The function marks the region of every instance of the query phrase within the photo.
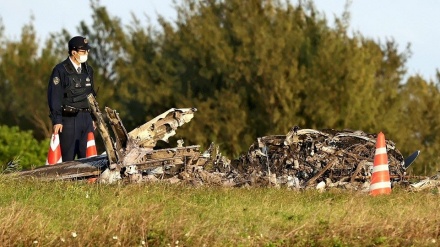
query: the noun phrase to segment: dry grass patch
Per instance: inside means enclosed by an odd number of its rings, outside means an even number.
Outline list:
[[[314,191],[297,192],[283,189],[267,188],[241,188],[193,187],[164,184],[92,185],[80,182],[45,182],[37,180],[21,180],[0,176],[0,246],[112,246],[116,245],[129,246],[393,246],[436,246],[439,242],[440,214],[438,210],[439,195],[437,191],[429,191],[412,193],[396,188],[390,196],[371,197],[364,193],[334,190],[321,193]]]

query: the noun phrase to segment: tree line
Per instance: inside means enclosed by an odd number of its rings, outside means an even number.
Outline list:
[[[134,15],[130,25],[123,25],[119,17],[113,16],[97,1],[91,0],[92,23],[79,22],[77,32],[89,39],[93,48],[88,62],[95,68],[95,83],[98,90],[97,99],[101,107],[107,106],[118,111],[126,128],[131,130],[171,108],[197,107],[198,111],[192,121],[178,130],[176,138],[185,139],[185,145],[198,144],[205,148],[212,142],[218,144],[223,153],[233,158],[246,151],[258,136],[286,134],[294,126],[318,129],[351,129],[374,133],[382,131],[387,139],[393,140],[404,156],[420,149],[421,155],[411,170],[416,174],[429,174],[439,169],[440,133],[440,113],[439,72],[435,81],[427,80],[420,75],[408,75],[405,66],[411,55],[409,44],[402,52],[394,40],[376,41],[357,32],[349,33],[350,15],[349,8],[331,24],[310,0],[294,4],[278,0],[211,0],[205,1],[183,0],[174,7],[177,13],[176,21],[159,18],[159,26],[143,22]],[[4,26],[0,25],[0,89],[2,96],[0,103],[0,124],[31,130],[37,141],[46,139],[52,134],[46,97],[48,79],[54,65],[67,57],[67,42],[73,35],[63,29],[43,42],[39,41],[31,23],[23,26],[20,40],[10,40],[4,36]]]

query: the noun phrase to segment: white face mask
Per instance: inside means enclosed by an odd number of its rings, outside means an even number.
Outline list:
[[[88,57],[88,55],[86,54],[84,55],[79,55],[79,59],[76,60],[80,63],[83,63],[87,61]]]

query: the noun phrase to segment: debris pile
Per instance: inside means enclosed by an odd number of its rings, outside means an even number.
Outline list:
[[[438,194],[440,191],[440,172],[435,175],[424,179],[418,182],[414,183],[410,185],[410,189],[413,191],[419,191],[429,189],[436,190]]]
[[[106,154],[20,172],[21,176],[36,176],[48,179],[89,179],[93,178],[102,183],[111,183],[122,180],[131,182],[160,181],[187,183],[197,185],[244,186],[282,186],[294,189],[316,188],[321,189],[332,187],[363,190],[369,188],[369,181],[372,171],[375,152],[376,135],[357,131],[346,130],[340,131],[329,129],[324,130],[304,129],[295,126],[285,135],[279,135],[260,137],[251,145],[247,153],[232,161],[220,153],[218,148],[214,143],[202,153],[199,146],[183,146],[184,140],[179,140],[175,148],[153,150],[158,140],[168,142],[169,137],[174,135],[177,128],[191,120],[197,109],[191,108],[171,109],[132,131],[127,133],[117,112],[107,107],[105,116],[113,131],[115,140],[111,138],[102,114],[93,96],[89,95],[88,99],[93,113],[97,120],[98,129],[105,145]],[[391,182],[395,183],[403,180],[406,168],[403,157],[392,141],[386,139],[386,144]]]
[[[209,158],[204,163],[199,161],[196,165],[190,166],[177,178],[199,184],[214,184],[230,186],[282,186],[294,189],[335,187],[350,189],[368,189],[373,166],[375,150],[376,135],[365,133],[361,131],[352,131],[348,130],[340,131],[329,129],[325,130],[301,129],[295,125],[287,135],[266,136],[258,138],[251,146],[248,152],[232,162],[218,153],[218,149],[213,144],[203,155]],[[405,172],[403,155],[396,149],[394,142],[386,140],[390,174],[393,182],[399,182],[404,178]]]

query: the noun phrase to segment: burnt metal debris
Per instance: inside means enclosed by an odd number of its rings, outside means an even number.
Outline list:
[[[376,135],[357,131],[346,130],[340,131],[329,129],[324,130],[304,129],[295,126],[285,135],[269,136],[258,138],[250,148],[247,154],[241,158],[241,162],[248,173],[265,174],[270,177],[269,181],[275,185],[284,185],[298,189],[312,187],[319,188],[336,187],[368,190],[372,171],[375,152]],[[402,154],[398,151],[392,141],[386,140],[390,174],[393,182],[404,180],[405,172]]]
[[[372,171],[375,152],[376,135],[360,131],[327,129],[323,130],[303,129],[295,126],[285,135],[278,135],[259,137],[250,147],[247,153],[243,154],[237,159],[231,160],[221,154],[218,147],[213,142],[205,152],[200,151],[200,146],[183,146],[184,140],[178,140],[175,148],[154,149],[159,140],[168,142],[168,138],[174,135],[177,128],[190,121],[198,109],[192,108],[171,109],[132,131],[127,132],[117,112],[107,107],[105,108],[106,116],[114,134],[114,139],[110,137],[104,118],[94,97],[90,94],[88,99],[97,121],[98,130],[103,138],[106,153],[95,157],[71,161],[20,172],[19,176],[31,176],[46,179],[69,179],[94,181],[94,179],[101,183],[112,183],[120,181],[139,182],[166,181],[172,183],[182,183],[196,185],[212,185],[236,187],[249,186],[264,186],[285,187],[293,189],[303,189],[312,188],[323,189],[333,187],[368,191],[370,178]],[[386,140],[390,174],[392,184],[405,180],[404,158],[392,141]]]

